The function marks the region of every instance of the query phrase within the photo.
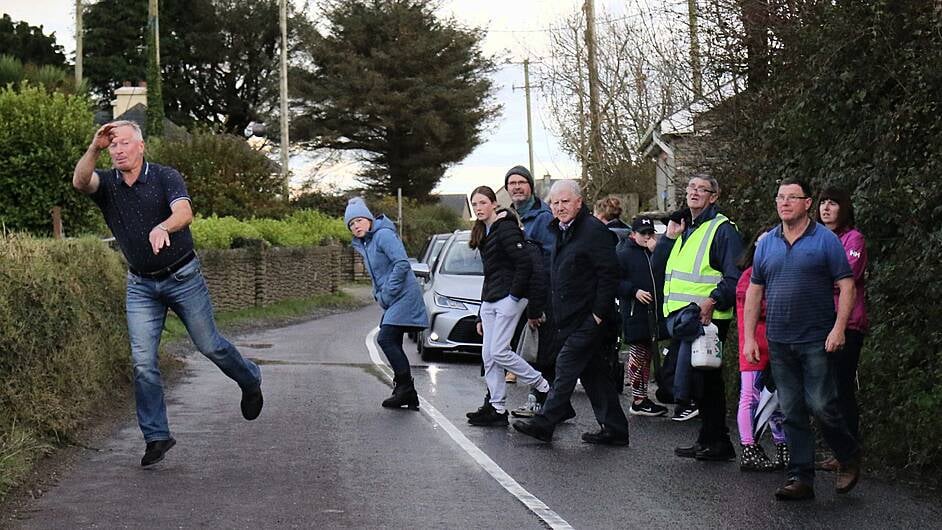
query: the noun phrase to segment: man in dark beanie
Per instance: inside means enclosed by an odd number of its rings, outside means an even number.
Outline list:
[[[525,237],[539,243],[543,251],[544,269],[548,271],[550,256],[555,240],[549,228],[554,217],[548,206],[534,192],[534,180],[531,173],[526,167],[517,165],[510,169],[505,176],[505,187],[511,198],[514,209],[518,214],[524,226]],[[542,326],[539,320],[529,322],[534,326],[539,326],[539,350],[537,362],[533,364],[548,381],[552,382],[555,375],[555,354],[550,347],[552,340],[550,326]],[[539,411],[539,405],[535,395],[531,393],[525,405],[510,412],[517,417],[530,417]]]

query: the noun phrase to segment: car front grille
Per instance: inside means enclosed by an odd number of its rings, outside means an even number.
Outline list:
[[[468,316],[458,321],[453,328],[447,339],[452,342],[478,344],[482,344],[482,337],[477,333],[476,326],[476,318],[473,316]]]

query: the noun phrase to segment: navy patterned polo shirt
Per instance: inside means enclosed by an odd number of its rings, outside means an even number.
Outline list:
[[[172,204],[180,200],[190,200],[183,178],[177,170],[166,166],[145,162],[140,175],[132,186],[128,186],[117,169],[95,169],[99,179],[99,187],[90,197],[100,208],[107,224],[117,241],[131,268],[144,273],[158,271],[176,262],[194,249],[191,233],[188,227],[170,234],[170,246],[162,249],[156,256],[153,252],[149,239],[149,234],[153,228],[170,217]]]

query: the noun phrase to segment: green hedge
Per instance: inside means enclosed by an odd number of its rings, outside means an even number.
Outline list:
[[[827,183],[842,186],[852,191],[857,224],[867,239],[870,262],[868,292],[872,329],[864,344],[860,367],[861,430],[870,464],[915,472],[928,480],[940,481],[942,454],[938,449],[942,434],[942,333],[937,321],[942,312],[942,283],[938,278],[942,256],[942,189],[937,182],[942,171],[942,105],[942,38],[937,17],[923,3],[880,0],[872,2],[827,2],[806,5],[804,10],[775,23],[771,29],[779,46],[772,57],[769,77],[712,112],[712,169],[723,187],[722,207],[749,234],[777,220],[773,198],[779,178],[801,177],[818,189]]]
[[[106,396],[118,390],[123,394],[130,380],[129,349],[124,314],[125,269],[117,253],[96,239],[57,241],[14,236],[0,236],[0,477],[0,496],[28,467],[35,450],[51,443],[70,440],[87,413]]]
[[[16,90],[9,86],[0,90],[0,171],[0,222],[8,229],[46,235],[52,234],[50,210],[55,206],[62,207],[63,222],[70,235],[94,232],[102,226],[101,216],[94,204],[72,188],[71,181],[74,165],[85,151],[95,130],[90,104],[86,97],[59,93],[50,93],[43,89],[23,85]]]
[[[215,217],[197,218],[191,226],[195,244],[199,248],[214,248],[223,249],[230,248],[236,239],[262,239],[274,246],[292,247],[317,246],[335,242],[348,242],[352,239],[350,232],[344,225],[342,219],[334,218],[313,210],[303,210],[294,213],[282,220],[270,219],[257,219],[241,220],[231,217]]]

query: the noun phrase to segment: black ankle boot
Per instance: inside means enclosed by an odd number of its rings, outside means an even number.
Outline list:
[[[404,373],[394,375],[394,387],[391,396],[382,402],[382,407],[393,408],[398,408],[405,406],[413,410],[418,410],[419,406],[418,396],[414,386],[414,381],[409,373]]]

